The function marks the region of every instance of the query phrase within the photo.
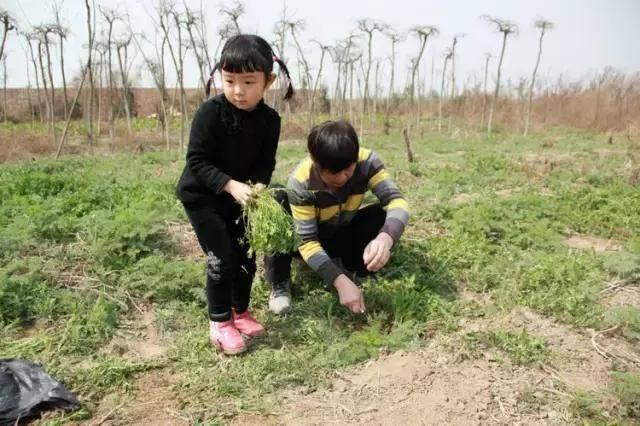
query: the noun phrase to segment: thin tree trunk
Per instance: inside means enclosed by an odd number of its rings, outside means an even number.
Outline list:
[[[91,150],[93,150],[94,135],[93,132],[93,111],[94,89],[93,70],[92,63],[93,51],[94,33],[92,29],[91,18],[91,9],[89,5],[89,0],[85,0],[85,5],[87,13],[88,41],[88,52],[89,52],[86,72],[88,73],[89,81],[89,98],[87,103],[88,107],[87,115],[88,119],[88,138]]]
[[[127,44],[120,46],[116,46],[116,50],[118,59],[119,68],[121,75],[121,79],[123,87],[122,90],[123,101],[124,105],[128,131],[129,136],[133,135],[132,134],[131,111],[129,103],[129,85],[127,75],[123,61],[121,51],[123,48],[125,52],[125,61],[127,56]]]
[[[372,99],[373,109],[372,121],[375,118],[377,111],[378,91],[379,75],[380,62],[378,59],[376,62],[376,66],[374,74],[373,101]]]
[[[503,61],[506,45],[508,34],[506,31],[503,35],[503,40],[501,52],[497,70],[497,77],[493,99],[490,108],[489,112],[489,116],[487,128],[487,132],[490,134],[492,129],[492,125],[493,117],[496,105],[498,101],[499,92],[500,86],[501,72],[501,68]]]
[[[48,38],[48,34],[44,34],[45,39],[44,41],[45,45],[47,60],[47,69],[49,78],[50,88],[50,97],[51,113],[50,117],[51,121],[51,128],[53,145],[55,146],[56,141],[55,130],[55,119],[56,121],[55,112],[55,90],[52,73],[52,63]]]
[[[413,163],[414,161],[414,156],[409,135],[409,127],[408,125],[403,128],[403,134],[405,145],[405,150],[407,155],[407,159],[409,163]]]
[[[320,79],[323,65],[324,58],[326,53],[326,50],[320,46],[321,50],[321,56],[319,65],[318,72],[314,81],[313,89],[311,95],[310,106],[310,110],[308,120],[308,126],[310,129],[315,119],[314,115],[315,111],[315,99]]]
[[[443,99],[445,95],[445,81],[446,75],[447,63],[449,59],[449,55],[448,54],[445,58],[442,75],[441,82],[441,87],[439,101],[438,125],[438,132],[441,132],[442,117],[442,113]]]
[[[8,122],[7,109],[7,56],[6,54],[1,57],[2,58],[3,68],[3,113],[4,121],[5,125]]]
[[[28,53],[29,52],[25,51],[25,59],[27,66],[26,65],[27,85],[27,94],[29,109],[31,116],[31,126],[33,130],[35,122],[35,109],[31,93],[32,86],[29,68],[29,60]]]
[[[100,51],[100,60],[97,67],[98,75],[97,113],[97,133],[98,137],[101,137],[102,121],[102,117],[103,97],[104,81],[103,77],[104,67],[104,53]]]
[[[38,56],[38,60],[40,67],[40,74],[42,79],[43,87],[45,92],[45,96],[47,117],[47,127],[49,132],[51,132],[52,118],[52,108],[50,103],[50,99],[48,87],[44,65],[43,61],[42,42],[38,40],[38,50],[39,54]]]
[[[483,95],[482,112],[481,128],[484,125],[486,117],[486,110],[488,98],[487,89],[488,72],[488,68],[489,62],[491,57],[488,54],[486,57],[484,71]]]
[[[55,157],[57,159],[59,158],[66,140],[67,135],[70,122],[72,118],[74,110],[77,104],[78,99],[83,88],[87,73],[87,67],[84,67],[80,84],[75,95],[72,103],[66,118],[65,124],[61,138],[59,142]]]
[[[331,104],[330,112],[332,115],[336,115],[338,108],[338,104],[340,97],[341,78],[342,74],[342,63],[340,59],[338,59],[338,65],[336,82],[334,90],[334,94],[333,101]]]
[[[32,64],[34,69],[35,75],[36,89],[36,93],[38,105],[38,115],[41,122],[43,122],[44,118],[42,103],[40,86],[39,77],[39,73],[36,59],[33,51],[33,47],[29,38],[25,37],[27,41],[29,47],[29,51]]]
[[[539,39],[539,46],[538,53],[534,69],[532,75],[531,83],[529,88],[527,108],[524,132],[524,136],[527,136],[529,128],[531,111],[532,107],[533,91],[535,83],[537,73],[541,57],[542,51],[542,44],[545,31],[542,27]]]
[[[109,26],[108,30],[107,41],[107,73],[109,89],[109,94],[108,98],[109,104],[109,132],[111,151],[113,152],[115,148],[115,120],[114,113],[113,90],[113,83],[112,60],[112,52],[111,45],[112,47],[113,19],[108,19]]]
[[[63,87],[64,110],[65,118],[68,114],[68,97],[66,80],[64,60],[64,49],[63,45],[64,41],[64,37],[62,33],[59,34],[60,46],[60,56],[61,72]]]

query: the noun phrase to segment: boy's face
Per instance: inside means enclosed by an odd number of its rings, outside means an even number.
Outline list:
[[[319,168],[319,174],[322,180],[329,188],[333,189],[337,189],[343,187],[353,175],[356,167],[356,163],[354,162],[348,167],[336,173],[332,172],[331,170]]]
[[[222,70],[222,81],[224,94],[228,101],[241,110],[251,111],[255,108],[275,79],[275,75],[271,74],[268,79],[263,72],[253,72],[233,73]]]

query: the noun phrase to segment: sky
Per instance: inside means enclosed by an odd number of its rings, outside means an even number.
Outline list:
[[[588,78],[608,66],[629,74],[640,72],[640,0],[540,0],[532,1],[510,0],[324,0],[320,1],[286,0],[288,19],[306,21],[299,38],[315,76],[321,52],[310,40],[318,40],[331,46],[356,29],[358,19],[367,18],[382,22],[401,32],[419,25],[429,25],[438,27],[441,34],[429,40],[422,62],[421,71],[425,86],[439,88],[444,54],[454,35],[462,34],[456,49],[456,80],[459,86],[476,83],[482,80],[485,52],[493,55],[490,65],[490,78],[494,79],[502,38],[479,16],[485,14],[512,21],[519,26],[519,34],[508,39],[503,69],[504,78],[514,82],[530,76],[534,66],[538,47],[538,31],[532,23],[541,16],[554,23],[556,27],[545,35],[540,72],[546,78],[555,80],[562,75],[564,79]],[[84,0],[64,0],[62,7],[62,23],[70,28],[71,33],[65,45],[66,76],[78,75],[80,59],[86,57],[86,20]],[[281,16],[284,2],[280,0],[244,0],[246,13],[239,20],[242,31],[257,33],[272,42],[274,24]],[[159,31],[151,17],[156,0],[96,0],[96,5],[114,8],[128,14],[135,31],[144,32],[151,40]],[[16,18],[21,29],[53,21],[52,0],[3,0],[0,7],[7,10]],[[26,50],[24,39],[11,32],[4,50],[7,54],[7,87],[23,87],[27,85],[27,71]],[[217,45],[217,31],[223,20],[218,8],[223,4],[232,5],[231,1],[185,0],[189,6],[198,9],[202,1],[206,12],[210,46]],[[409,35],[397,48],[397,91],[403,87],[410,61],[417,54],[418,38]],[[390,44],[388,37],[376,33],[373,40],[373,59],[381,59],[380,87],[388,88]],[[151,87],[153,82],[137,56],[133,69],[137,85]],[[198,78],[196,60],[189,56],[185,73],[185,86],[195,88]],[[299,77],[294,52],[295,46],[286,46],[284,54],[296,82]],[[323,71],[325,84],[333,86],[337,66],[327,60]],[[60,69],[57,58],[54,64],[54,81],[60,86]],[[121,23],[116,28],[116,34],[127,32],[127,26]],[[175,85],[175,72],[169,71],[169,86]]]

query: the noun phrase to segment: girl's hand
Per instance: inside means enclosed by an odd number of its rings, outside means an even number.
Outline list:
[[[363,260],[365,265],[369,271],[376,272],[386,265],[390,257],[390,251],[393,244],[393,240],[390,235],[382,231],[378,236],[369,243],[366,247],[363,254]]]
[[[244,183],[237,181],[233,180],[229,180],[225,186],[223,187],[223,191],[229,193],[240,205],[245,206],[247,199],[251,196],[252,190],[250,186]]]
[[[346,275],[342,274],[334,281],[334,286],[338,292],[340,303],[355,313],[365,313],[365,307],[363,294],[360,288],[355,285]]]

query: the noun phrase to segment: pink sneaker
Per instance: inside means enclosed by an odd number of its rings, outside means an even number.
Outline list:
[[[229,320],[224,322],[210,322],[210,340],[213,345],[224,353],[230,355],[238,354],[243,352],[246,350],[246,346],[242,337],[238,330],[235,328],[233,320]]]
[[[238,315],[234,310],[232,313],[232,317],[235,328],[241,333],[246,336],[251,337],[256,337],[262,335],[264,332],[264,327],[247,311]]]

